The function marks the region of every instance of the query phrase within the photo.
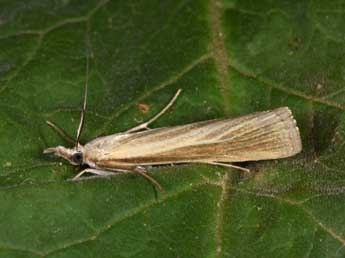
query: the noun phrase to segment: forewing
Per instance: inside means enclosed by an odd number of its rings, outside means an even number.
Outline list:
[[[283,158],[291,156],[301,151],[301,143],[299,131],[293,118],[291,112],[287,107],[283,107],[270,111],[256,113],[233,119],[213,120],[168,128],[161,128],[137,133],[108,136],[90,143],[88,145],[102,149],[102,159],[111,160],[119,162],[142,164],[157,164],[186,162],[207,161],[230,162]]]

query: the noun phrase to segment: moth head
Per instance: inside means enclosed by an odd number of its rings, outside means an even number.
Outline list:
[[[87,94],[88,89],[89,71],[89,55],[86,55],[86,76],[84,96],[84,100],[80,118],[80,120],[77,132],[77,136],[75,140],[71,137],[62,129],[50,121],[46,121],[47,124],[65,139],[68,143],[74,144],[75,148],[66,148],[62,146],[59,146],[45,149],[43,152],[44,154],[52,153],[57,156],[61,157],[69,161],[73,165],[80,165],[84,164],[84,149],[80,142],[80,137],[83,129],[86,110]]]
[[[82,165],[84,162],[84,157],[83,146],[79,145],[78,148],[74,147],[75,148],[66,148],[62,146],[59,146],[45,149],[43,153],[48,154],[52,153],[56,156],[62,157],[63,158],[67,160],[73,165]]]

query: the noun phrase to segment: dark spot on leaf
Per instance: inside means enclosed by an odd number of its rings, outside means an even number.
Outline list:
[[[340,113],[335,110],[316,110],[314,117],[314,124],[311,135],[315,154],[318,156],[322,153],[332,145],[335,137],[336,129],[339,125]]]
[[[146,104],[142,103],[140,103],[139,102],[138,107],[141,113],[145,114],[149,112],[150,108],[150,106]]]

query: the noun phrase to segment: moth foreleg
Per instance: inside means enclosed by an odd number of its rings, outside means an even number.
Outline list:
[[[112,176],[118,174],[112,171],[103,170],[90,168],[88,168],[83,170],[79,173],[73,178],[70,180],[74,181],[79,179],[83,174],[88,173],[89,173],[101,176]]]
[[[152,177],[147,174],[147,170],[145,167],[141,166],[137,166],[135,167],[127,170],[121,169],[114,169],[112,168],[108,170],[89,168],[83,170],[79,173],[73,178],[70,180],[74,181],[80,179],[80,178],[83,174],[88,173],[94,174],[100,176],[113,176],[119,174],[115,172],[130,173],[135,173],[141,176],[142,176],[148,180],[154,185],[162,192],[165,192],[162,186]]]
[[[156,120],[166,112],[174,103],[179,95],[181,91],[181,89],[179,89],[175,94],[173,98],[170,101],[161,111],[152,118],[146,122],[143,123],[137,126],[126,131],[126,133],[130,133],[142,130],[146,130],[151,129],[147,126]]]

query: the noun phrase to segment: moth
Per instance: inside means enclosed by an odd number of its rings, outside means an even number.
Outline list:
[[[46,122],[67,140],[75,146],[71,148],[60,146],[45,149],[43,153],[52,153],[67,160],[73,165],[87,165],[88,167],[75,176],[73,180],[77,179],[86,173],[90,173],[101,176],[113,175],[119,172],[133,172],[145,177],[160,189],[163,189],[158,182],[146,173],[148,167],[157,165],[187,163],[204,163],[235,168],[248,171],[248,169],[229,164],[233,162],[253,161],[277,159],[293,156],[302,150],[301,140],[299,130],[289,108],[282,107],[269,111],[254,113],[236,118],[211,120],[171,127],[152,129],[148,126],[166,112],[175,102],[181,91],[179,90],[167,105],[156,115],[150,120],[124,132],[97,138],[83,145],[79,141],[84,123],[86,109],[87,89],[88,84],[86,79],[83,107],[75,141],[51,121]],[[87,64],[87,79],[89,69]]]

